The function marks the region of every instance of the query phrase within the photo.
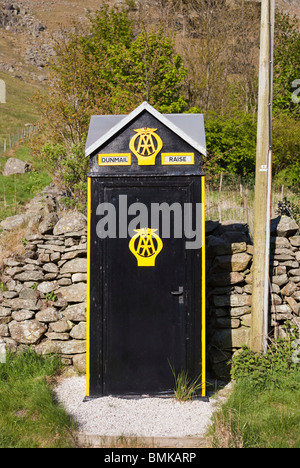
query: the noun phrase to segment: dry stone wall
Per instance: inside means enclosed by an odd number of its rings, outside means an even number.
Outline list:
[[[207,277],[208,361],[208,366],[216,377],[228,378],[232,356],[241,349],[241,345],[250,345],[251,309],[253,248],[251,239],[246,225],[231,222],[221,224],[212,222],[208,222],[206,227]],[[284,216],[272,220],[271,227],[270,278],[270,302],[269,325],[270,336],[284,336],[286,332],[284,326],[287,320],[293,325],[300,327],[300,241],[299,228],[295,221]]]
[[[67,364],[72,364],[81,371],[85,371],[86,333],[86,297],[87,263],[86,259],[87,245],[86,219],[83,215],[72,213],[64,216],[49,228],[49,215],[41,224],[41,230],[52,231],[51,234],[37,234],[28,236],[24,255],[7,259],[2,277],[5,286],[4,291],[0,292],[0,337],[5,343],[7,348],[15,351],[20,347],[33,346],[39,354],[60,353]]]
[[[38,221],[38,234],[28,235],[24,255],[7,258],[1,280],[5,286],[0,292],[0,341],[5,342],[6,348],[14,351],[31,346],[40,354],[59,353],[67,364],[73,365],[80,371],[85,372],[86,330],[87,234],[85,217],[77,213],[65,213],[59,216],[56,207],[60,194],[51,195],[46,191],[41,200],[38,196],[27,212],[27,222]],[[223,223],[207,221],[206,226],[207,281],[207,348],[208,369],[216,378],[227,378],[230,367],[230,360],[243,344],[249,345],[251,318],[252,269],[253,248],[247,225],[233,222]],[[272,291],[270,298],[270,331],[280,336],[284,335],[284,323],[288,320],[295,325],[300,325],[300,237],[297,224],[289,218],[281,217],[272,221],[270,280]],[[11,221],[2,223],[2,228],[11,229]]]

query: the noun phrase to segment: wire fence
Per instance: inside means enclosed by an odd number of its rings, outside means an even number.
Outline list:
[[[17,128],[6,134],[0,134],[0,155],[4,153],[17,144],[20,140],[24,139],[29,138],[35,133],[37,132],[38,126],[34,124],[29,123],[24,125],[24,127],[21,127]]]

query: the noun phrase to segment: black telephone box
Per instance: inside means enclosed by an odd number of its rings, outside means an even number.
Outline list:
[[[175,385],[174,376],[185,370],[190,378],[198,378],[202,386],[201,396],[205,396],[205,283],[204,177],[202,169],[202,157],[205,153],[205,138],[203,116],[199,114],[178,114],[162,115],[146,102],[127,116],[93,116],[91,120],[86,148],[86,156],[90,157],[90,171],[88,175],[88,280],[87,303],[87,397],[97,397],[105,395],[156,394],[172,392]]]

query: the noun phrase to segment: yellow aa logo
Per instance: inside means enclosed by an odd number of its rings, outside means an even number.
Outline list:
[[[137,234],[133,236],[129,244],[130,251],[134,254],[136,258],[138,263],[138,267],[155,266],[156,258],[161,251],[163,247],[163,243],[159,236],[156,233],[157,229],[144,228],[135,230]]]
[[[129,146],[130,150],[134,153],[138,160],[138,165],[155,165],[155,161],[156,157],[162,148],[163,147],[163,143],[160,137],[155,133],[157,129],[149,128],[135,129],[134,131],[138,133],[131,139]]]

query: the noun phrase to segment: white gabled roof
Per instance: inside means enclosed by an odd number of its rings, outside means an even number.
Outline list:
[[[148,103],[144,102],[132,112],[128,115],[93,116],[92,115],[86,145],[85,156],[89,156],[135,118],[139,116],[145,109],[152,115],[163,124],[183,139],[195,149],[206,157],[206,145],[204,125],[204,119],[202,114],[162,114],[157,111]]]

